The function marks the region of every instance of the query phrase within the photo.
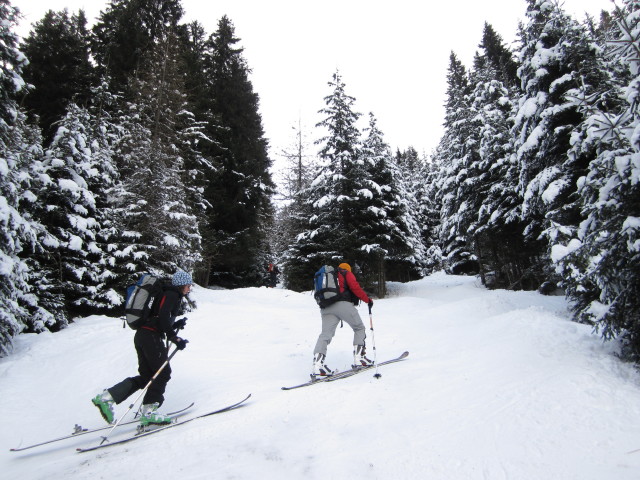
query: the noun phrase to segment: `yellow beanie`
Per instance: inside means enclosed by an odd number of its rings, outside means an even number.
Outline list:
[[[347,270],[347,271],[351,272],[351,266],[347,263],[341,263],[338,267],[338,268]]]

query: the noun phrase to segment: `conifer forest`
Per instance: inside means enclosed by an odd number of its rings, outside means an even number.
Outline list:
[[[265,285],[269,261],[279,264],[283,287],[298,291],[311,290],[314,272],[323,264],[351,263],[363,287],[380,299],[386,295],[386,283],[415,280],[437,271],[476,276],[487,287],[567,295],[575,321],[591,325],[604,339],[621,341],[626,359],[640,361],[640,0],[618,0],[598,17],[578,21],[567,14],[557,0],[529,0],[513,48],[486,22],[472,65],[464,65],[452,51],[446,76],[447,86],[443,135],[433,153],[420,154],[413,148],[392,151],[373,114],[360,114],[339,71],[327,72],[327,95],[310,144],[299,130],[296,149],[286,152],[287,166],[275,175],[248,64],[231,17],[221,17],[214,32],[206,32],[201,23],[184,23],[181,0],[110,0],[91,27],[83,11],[48,11],[21,40],[15,32],[20,13],[10,0],[0,0],[0,225],[0,357],[11,353],[14,338],[21,333],[61,330],[76,318],[95,314],[122,315],[125,290],[144,271],[169,276],[179,269],[190,271],[200,286],[234,288]]]

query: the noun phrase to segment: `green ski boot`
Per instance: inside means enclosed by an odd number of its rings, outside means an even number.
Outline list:
[[[113,407],[114,401],[111,395],[108,390],[104,390],[104,392],[98,395],[92,399],[92,403],[98,408],[102,416],[107,423],[112,424],[114,419],[114,412]]]
[[[157,402],[152,404],[148,404],[142,405],[141,411],[140,426],[144,428],[150,425],[161,425],[170,424],[173,422],[173,418],[167,415],[157,412],[159,405]]]

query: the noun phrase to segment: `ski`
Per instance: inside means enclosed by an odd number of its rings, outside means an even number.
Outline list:
[[[335,381],[355,375],[364,371],[366,371],[376,367],[404,360],[409,355],[409,351],[404,351],[399,357],[369,366],[360,367],[342,372],[329,376],[317,378],[301,384],[289,387],[280,387],[284,390],[289,390],[314,385],[320,383]]]
[[[97,450],[106,447],[122,444],[150,435],[175,427],[186,424],[192,421],[232,410],[238,407],[250,398],[252,394],[250,394],[242,400],[236,403],[214,411],[191,417],[183,421],[179,421],[152,429],[154,430],[143,431],[134,435],[118,440],[86,448],[77,448],[76,451],[82,453]]]
[[[26,446],[25,447],[11,448],[10,451],[14,452],[18,452],[64,440],[112,428],[113,425],[110,425],[89,429],[84,428],[77,424],[76,424],[72,433],[68,435],[42,442]],[[182,413],[194,406],[194,401],[191,404],[177,411],[166,413],[171,416]],[[122,426],[134,424],[140,421],[136,418],[135,419],[121,423],[118,427]]]

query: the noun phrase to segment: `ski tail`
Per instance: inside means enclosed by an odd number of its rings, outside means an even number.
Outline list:
[[[78,448],[75,450],[79,453],[92,451],[111,446],[127,443],[136,439],[161,432],[165,430],[189,423],[189,422],[207,417],[213,415],[233,410],[239,407],[251,397],[251,393],[242,400],[231,405],[212,411],[191,417],[183,421],[179,421],[146,431],[141,432],[123,439],[105,443],[101,443],[92,447],[82,448]]]

